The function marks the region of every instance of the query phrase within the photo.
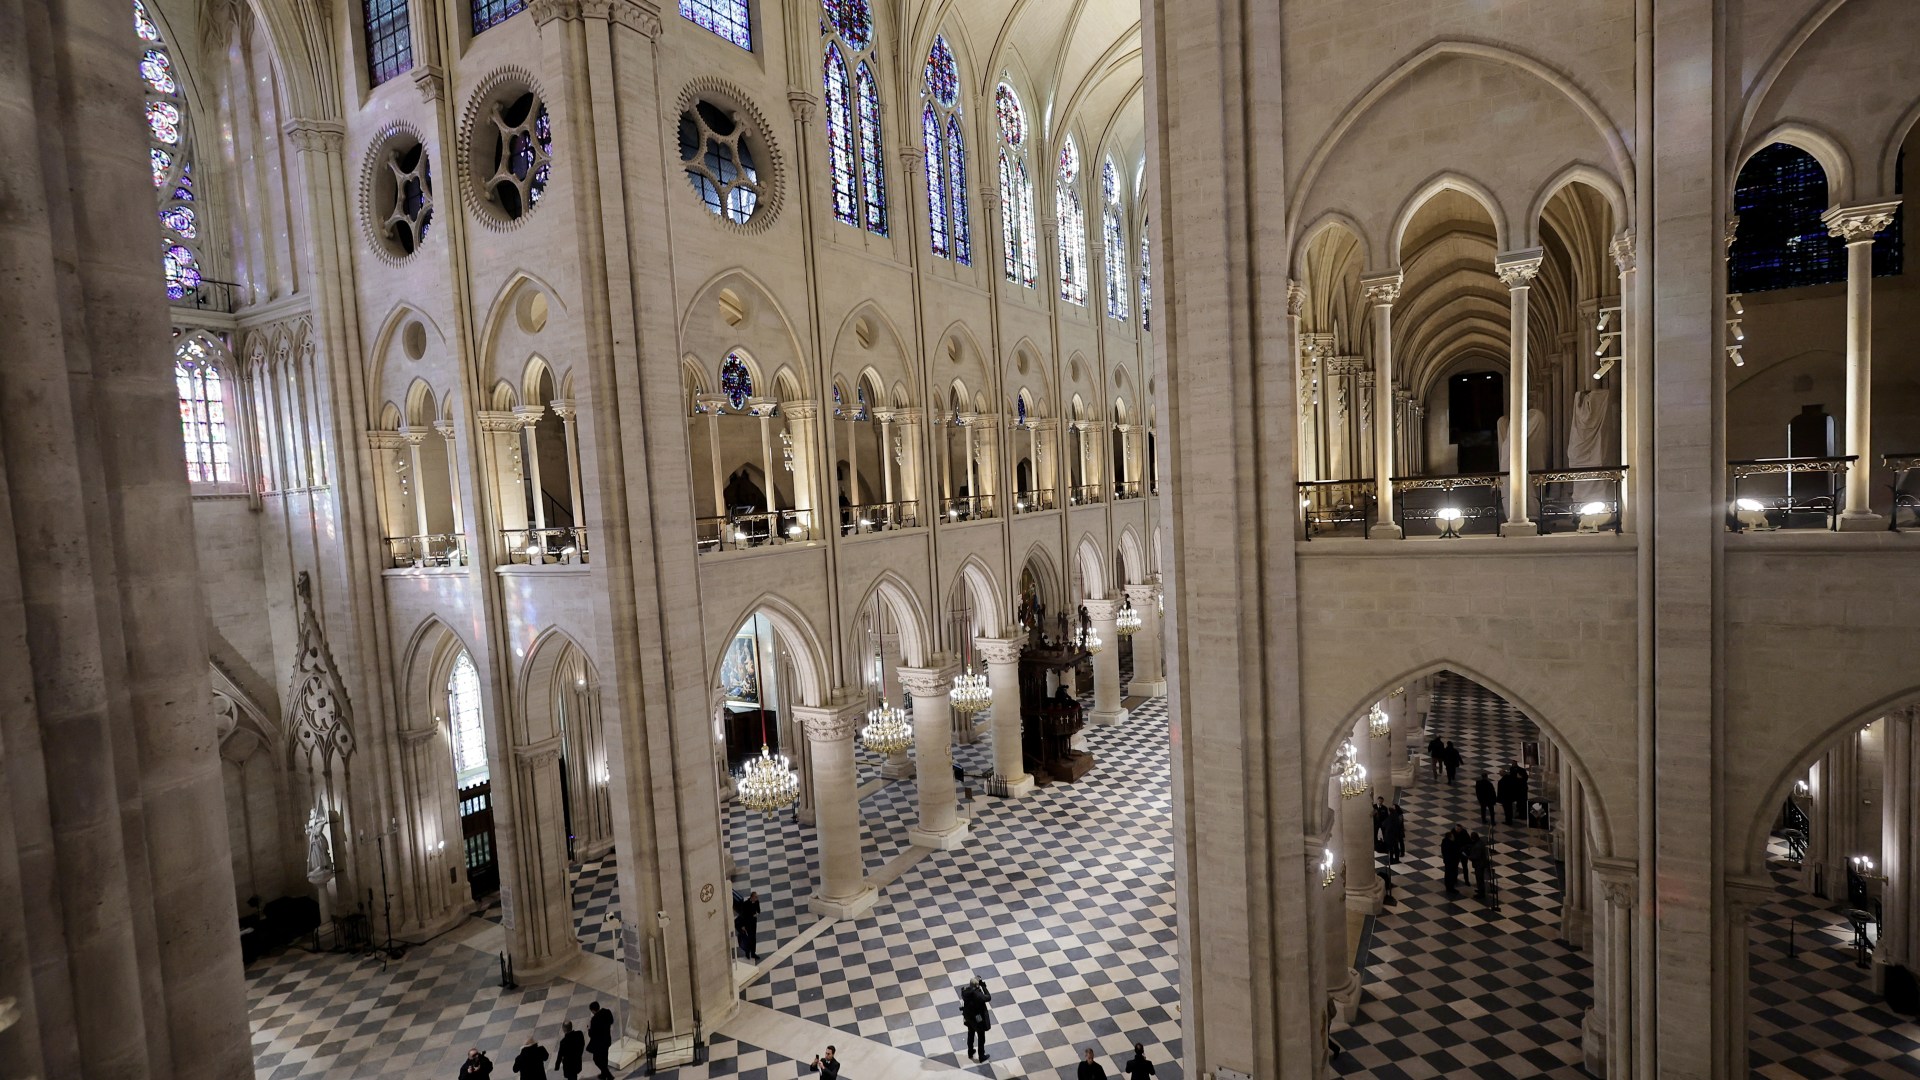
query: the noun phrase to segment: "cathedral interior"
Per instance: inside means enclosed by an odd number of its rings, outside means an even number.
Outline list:
[[[1920,269],[1905,265],[1903,193],[1920,140],[1920,4],[1883,0],[2,0],[0,123],[12,145],[0,187],[0,753],[0,1078],[50,1080],[547,1076],[1106,1078],[1524,1078],[1920,1077],[1920,629],[1899,597],[1920,594]]]

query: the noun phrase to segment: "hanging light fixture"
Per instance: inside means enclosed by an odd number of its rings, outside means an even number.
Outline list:
[[[1142,621],[1139,612],[1133,607],[1130,598],[1123,601],[1123,605],[1116,617],[1116,632],[1123,638],[1131,637],[1141,629]]]
[[[1385,737],[1389,734],[1391,726],[1389,717],[1377,702],[1370,710],[1368,720],[1370,738],[1377,738]]]
[[[913,745],[913,730],[905,710],[881,700],[880,690],[884,677],[884,665],[880,640],[870,611],[868,615],[868,628],[874,644],[874,665],[869,689],[872,705],[867,714],[867,723],[861,730],[861,741],[870,751],[889,756],[905,752]]]
[[[1334,852],[1330,847],[1324,850],[1322,865],[1322,886],[1326,887],[1331,885],[1337,878],[1336,862]]]
[[[1357,749],[1351,740],[1346,740],[1343,744],[1335,764],[1341,792],[1343,798],[1353,798],[1364,794],[1368,789],[1365,767],[1359,763]]]
[[[1104,643],[1089,621],[1083,625],[1080,638],[1080,646],[1090,655],[1097,654],[1103,649]]]
[[[770,815],[795,803],[799,793],[799,781],[786,756],[772,754],[767,736],[765,709],[760,709],[763,743],[761,753],[747,762],[738,776],[736,787],[737,796],[748,809]],[[759,671],[759,636],[754,637],[754,670]]]
[[[971,610],[962,607],[954,613],[955,629],[960,645],[962,660],[962,672],[955,677],[949,693],[951,707],[960,715],[970,717],[987,708],[991,701],[991,691],[984,671],[977,671],[971,629]]]

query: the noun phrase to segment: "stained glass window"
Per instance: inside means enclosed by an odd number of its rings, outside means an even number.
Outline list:
[[[203,483],[229,482],[234,478],[228,434],[228,407],[221,374],[214,361],[214,351],[201,337],[188,337],[176,353],[175,377],[189,481]]]
[[[1141,327],[1143,331],[1151,331],[1150,317],[1152,302],[1150,246],[1148,222],[1143,220],[1140,244],[1140,261],[1139,274]]]
[[[681,117],[679,138],[682,163],[694,188],[713,213],[736,223],[746,223],[757,206],[760,189],[754,158],[745,138],[745,131],[735,119],[710,102],[699,101]]]
[[[526,0],[471,0],[472,34],[477,35],[517,14],[526,8]]]
[[[408,0],[364,0],[364,30],[370,83],[376,86],[410,69],[412,65]]]
[[[959,116],[957,63],[944,36],[936,36],[930,50],[924,73],[923,139],[929,199],[930,246],[934,255],[969,265],[971,256],[965,172],[965,152]]]
[[[1104,160],[1101,177],[1105,286],[1108,317],[1124,321],[1128,318],[1128,289],[1125,245],[1122,224],[1122,210],[1117,172],[1112,159]]]
[[[133,0],[134,28],[138,39],[145,44],[138,66],[145,91],[144,110],[149,138],[149,163],[156,194],[158,216],[164,231],[161,252],[164,281],[170,300],[193,301],[203,281],[197,245],[200,235],[197,211],[190,205],[194,200],[190,143],[184,102],[170,52],[159,27],[143,0]]]
[[[1061,299],[1082,306],[1087,302],[1085,216],[1080,189],[1080,162],[1074,138],[1069,134],[1061,148],[1056,181],[1056,201],[1058,217],[1060,288]]]
[[[826,118],[833,211],[837,220],[883,236],[888,233],[882,130],[882,110],[873,69],[873,40],[871,15],[866,0],[823,0],[822,32],[826,39],[823,79],[826,93]]]
[[[1026,162],[1026,126],[1018,98],[1008,84],[1002,83],[996,89],[995,108],[1000,137],[998,168],[1003,218],[1003,262],[1006,280],[1034,288],[1037,277],[1035,214],[1031,181]]]
[[[753,47],[748,0],[679,0],[679,13],[685,18],[745,50],[751,51]]]
[[[447,682],[447,707],[457,786],[463,788],[484,782],[490,777],[478,674],[470,655],[464,649],[455,660]]]
[[[1774,143],[1753,154],[1738,174],[1732,202],[1739,221],[1727,259],[1729,292],[1744,293],[1840,282],[1846,279],[1845,241],[1831,235],[1820,216],[1830,207],[1826,172],[1811,154],[1791,144]],[[1890,228],[1877,236],[1874,246],[1874,273],[1898,273],[1898,231]]]
[[[743,409],[753,393],[753,385],[751,373],[747,365],[738,353],[730,353],[723,361],[720,370],[720,387],[730,406],[737,411]]]
[[[1017,426],[1025,427],[1027,423],[1028,411],[1028,406],[1024,393],[1016,398],[1016,402]]]

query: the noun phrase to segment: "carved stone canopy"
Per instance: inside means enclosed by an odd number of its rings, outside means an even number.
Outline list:
[[[300,618],[298,650],[288,701],[291,710],[290,729],[293,744],[323,763],[338,755],[342,760],[352,755],[355,745],[351,722],[351,708],[311,598],[310,574],[301,570],[296,581]]]

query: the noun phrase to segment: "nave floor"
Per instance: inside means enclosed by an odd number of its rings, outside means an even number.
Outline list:
[[[1390,1080],[1472,1076],[1483,1080],[1584,1078],[1579,1034],[1591,991],[1591,970],[1586,956],[1558,942],[1560,887],[1549,834],[1519,824],[1493,826],[1491,841],[1502,910],[1488,913],[1465,883],[1456,898],[1446,896],[1439,841],[1454,823],[1484,833],[1472,784],[1484,770],[1496,779],[1508,761],[1522,758],[1522,741],[1539,738],[1532,723],[1490,691],[1464,679],[1446,678],[1434,686],[1429,730],[1453,741],[1464,757],[1456,787],[1431,777],[1423,748],[1428,736],[1415,732],[1415,782],[1399,796],[1406,815],[1408,859],[1394,869],[1394,901],[1373,923],[1357,1024],[1334,1028],[1333,1037],[1346,1052],[1333,1060],[1334,1074]],[[1531,778],[1534,795],[1542,790],[1537,768]]]

